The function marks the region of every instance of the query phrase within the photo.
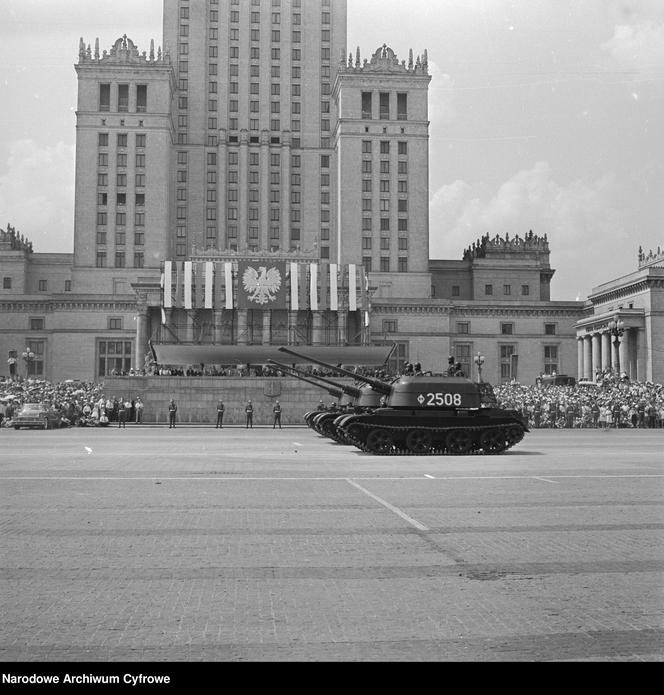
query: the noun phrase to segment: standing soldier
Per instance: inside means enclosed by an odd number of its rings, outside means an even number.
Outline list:
[[[124,397],[121,397],[118,402],[118,428],[126,428],[126,424],[127,412]]]
[[[248,400],[247,404],[245,408],[246,418],[246,428],[253,428],[253,406],[251,400]]]
[[[541,425],[542,407],[540,401],[538,400],[535,404],[533,408],[533,413],[534,427],[539,429]]]
[[[320,399],[318,404],[317,409],[319,411],[324,411],[326,408],[322,399]]]
[[[135,422],[138,424],[142,423],[143,405],[140,395],[135,402]]]
[[[281,406],[278,400],[277,400],[273,408],[274,419],[273,420],[273,430],[276,426],[278,424],[280,429],[282,429],[281,420]]]
[[[171,399],[169,405],[168,412],[169,410],[169,428],[176,428],[176,420],[177,406],[174,400],[175,399]]]
[[[223,420],[225,408],[223,401],[219,400],[217,407],[217,415],[216,428],[223,428]]]

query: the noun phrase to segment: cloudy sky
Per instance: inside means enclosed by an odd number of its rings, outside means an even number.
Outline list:
[[[585,298],[593,287],[636,269],[639,245],[649,252],[664,243],[664,0],[355,0],[348,0],[348,53],[360,46],[364,58],[385,42],[405,60],[411,47],[417,55],[427,48],[433,77],[430,89],[430,182],[431,258],[460,259],[464,249],[484,234],[525,234],[530,230],[549,237],[554,275],[551,298],[558,300]],[[76,83],[74,68],[81,35],[90,44],[98,36],[103,50],[124,32],[146,51],[151,38],[161,45],[162,0],[0,0],[0,225],[13,224],[41,251],[72,251]]]

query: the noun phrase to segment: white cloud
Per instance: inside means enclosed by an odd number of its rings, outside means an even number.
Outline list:
[[[53,146],[40,147],[34,140],[20,140],[11,144],[9,157],[2,168],[5,172],[0,177],[0,223],[4,227],[8,222],[30,240],[36,252],[73,252],[75,148],[60,142]]]
[[[555,278],[557,296],[552,299],[570,299],[580,293],[584,297],[594,285],[625,273],[626,260],[633,251],[628,235],[623,231],[619,215],[612,205],[616,186],[613,176],[605,176],[594,182],[578,180],[562,185],[554,180],[551,168],[547,162],[539,162],[531,169],[518,172],[493,191],[482,185],[473,186],[463,181],[456,181],[437,190],[430,201],[431,258],[461,259],[464,249],[484,235],[523,236],[531,230],[539,236],[548,235],[551,251],[551,267],[558,269]]]
[[[606,51],[620,64],[630,69],[638,71],[651,71],[664,68],[664,22],[657,22],[650,20],[640,19],[634,23],[615,25],[613,37],[602,45],[602,49]]]

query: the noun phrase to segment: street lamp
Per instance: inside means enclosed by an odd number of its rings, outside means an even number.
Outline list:
[[[26,376],[30,376],[30,366],[35,358],[35,353],[28,347],[26,347],[25,351],[22,352],[22,357],[26,365]]]
[[[478,382],[482,382],[482,366],[485,360],[484,356],[480,353],[479,351],[475,357],[474,356],[474,361],[477,366],[478,378]]]
[[[611,337],[611,343],[615,346],[614,351],[614,357],[613,364],[617,366],[615,372],[619,372],[622,365],[619,364],[619,352],[620,340],[624,333],[624,322],[617,317],[608,323],[609,333]]]

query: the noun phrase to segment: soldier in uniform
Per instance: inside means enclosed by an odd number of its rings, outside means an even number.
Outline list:
[[[169,413],[169,428],[176,428],[176,423],[175,425],[176,420],[177,406],[173,398],[172,400],[171,398],[168,409]]]
[[[253,428],[253,405],[250,399],[245,406],[246,420],[246,428]]]
[[[219,400],[217,407],[217,415],[216,428],[223,428],[223,420],[225,408],[223,401]]]
[[[447,376],[455,376],[456,368],[455,362],[455,358],[453,356],[449,356],[448,361]]]
[[[278,423],[279,428],[282,429],[281,420],[281,405],[277,399],[273,408],[274,419],[273,420],[273,430],[276,426]]]

